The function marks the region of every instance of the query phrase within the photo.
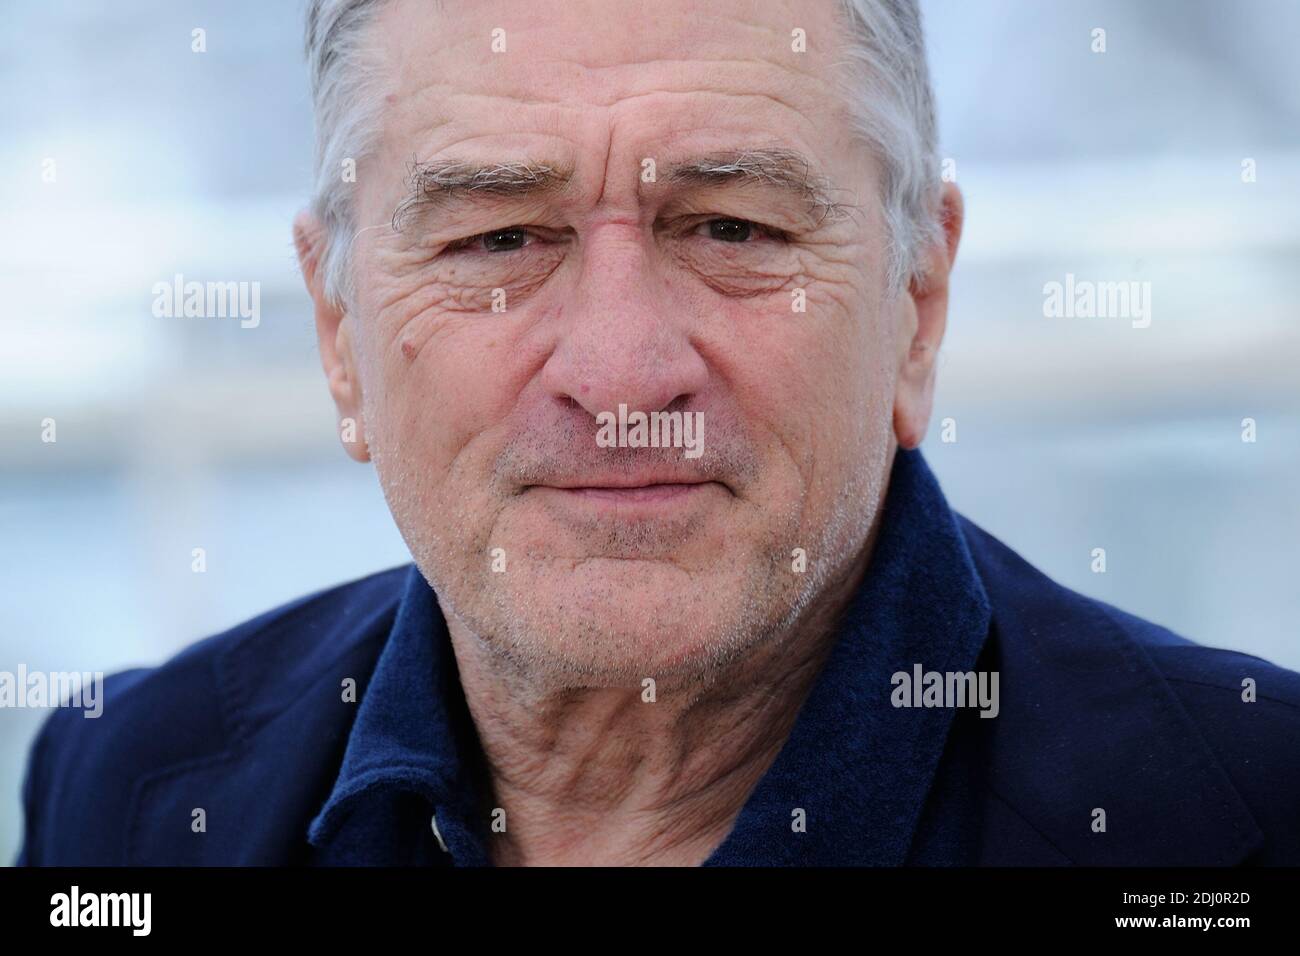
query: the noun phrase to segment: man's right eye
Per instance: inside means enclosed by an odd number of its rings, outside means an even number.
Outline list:
[[[455,241],[447,247],[448,251],[486,252],[495,253],[515,251],[530,243],[533,238],[524,227],[509,227],[479,234]]]

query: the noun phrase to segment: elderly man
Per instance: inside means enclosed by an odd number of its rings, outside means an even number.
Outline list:
[[[1208,649],[1054,584],[949,507],[921,456],[964,208],[956,186],[939,183],[933,110],[919,17],[913,0],[622,3],[609,0],[314,0],[307,29],[318,133],[315,200],[293,227],[345,450],[371,462],[415,563],[292,603],[195,646],[163,666],[110,678],[100,721],[54,713],[32,749],[24,861],[34,864],[1212,864],[1300,862],[1300,677],[1243,654]]]

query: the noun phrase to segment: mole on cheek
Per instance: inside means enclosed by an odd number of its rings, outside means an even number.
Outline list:
[[[408,360],[413,360],[417,353],[417,348],[413,342],[408,339],[403,341],[401,345],[401,351],[403,356]]]

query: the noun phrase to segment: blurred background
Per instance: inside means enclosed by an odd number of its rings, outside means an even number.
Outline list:
[[[1060,582],[1214,646],[1237,648],[1299,670],[1300,389],[1300,5],[1290,0],[923,0],[946,159],[968,203],[933,422],[924,450],[954,506]],[[245,0],[8,0],[0,27],[0,324],[0,670],[105,671],[160,662],[187,644],[303,594],[409,560],[370,469],[350,464],[340,449],[290,237],[290,220],[308,193],[312,133],[298,3]],[[1128,318],[1045,318],[1043,286],[1070,273],[1079,280],[1151,282],[1151,326],[1136,329]],[[260,282],[262,320],[155,318],[152,287],[179,272],[188,279]],[[27,748],[46,710],[0,709],[0,863],[12,862],[21,836],[19,789]],[[193,28],[206,30],[206,53],[191,52]],[[190,571],[195,547],[206,549],[206,573]],[[1106,573],[1092,572],[1092,549],[1106,549]],[[1242,442],[1242,419],[1256,420],[1257,441]],[[42,442],[43,420],[55,419],[57,442]],[[1106,30],[1106,52],[1093,53],[1093,29]]]

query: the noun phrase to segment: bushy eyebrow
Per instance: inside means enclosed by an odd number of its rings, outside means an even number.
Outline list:
[[[436,160],[428,162],[413,162],[410,167],[405,198],[398,204],[393,217],[393,228],[398,231],[407,217],[416,210],[431,211],[447,207],[461,200],[519,199],[551,194],[562,190],[572,178],[572,171],[543,163],[523,162],[491,163],[484,164],[455,160]]]
[[[546,163],[522,161],[499,163],[481,163],[450,159],[410,163],[406,194],[393,213],[393,230],[399,230],[412,213],[444,210],[459,202],[532,199],[561,192],[572,181],[573,169]],[[832,187],[826,177],[814,173],[812,163],[800,152],[783,148],[760,148],[714,152],[670,164],[665,181],[677,187],[714,187],[731,184],[752,184],[773,187],[795,195],[820,226],[825,220],[843,218],[851,208],[831,198]]]
[[[672,165],[667,176],[670,183],[681,185],[713,186],[729,183],[768,185],[793,193],[803,202],[808,213],[820,224],[826,220],[843,218],[851,207],[834,200],[831,195],[833,188],[826,177],[815,173],[813,164],[800,152],[783,148],[760,148],[713,153]]]

